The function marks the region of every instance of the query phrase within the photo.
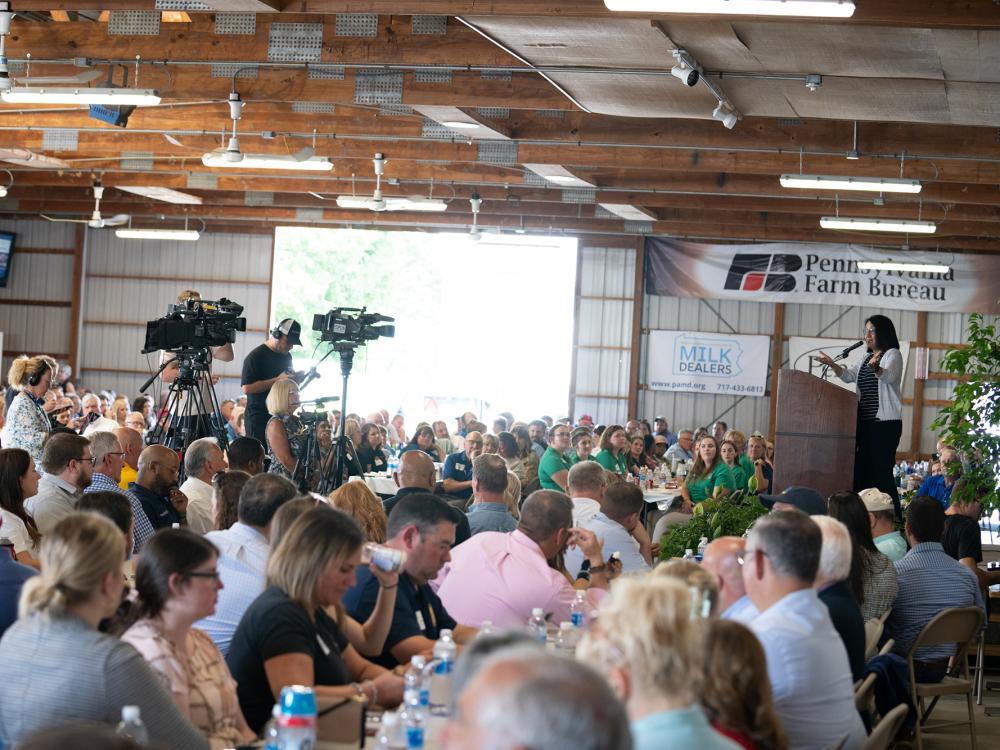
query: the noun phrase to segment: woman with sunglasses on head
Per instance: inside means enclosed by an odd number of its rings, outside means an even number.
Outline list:
[[[122,639],[136,648],[169,691],[179,709],[206,738],[213,749],[238,746],[255,739],[242,714],[236,692],[236,686],[221,654],[209,636],[191,626],[197,621],[214,613],[218,592],[222,588],[217,569],[218,551],[210,541],[187,529],[163,529],[145,544],[136,572],[137,612],[139,619],[123,634]]]
[[[897,518],[900,512],[898,494],[892,472],[902,429],[901,381],[903,373],[903,361],[895,328],[891,320],[883,315],[874,315],[865,320],[863,334],[866,353],[852,365],[838,365],[827,354],[821,353],[816,359],[831,368],[842,381],[857,384],[858,406],[853,490],[857,492],[874,487],[890,495],[893,501]]]

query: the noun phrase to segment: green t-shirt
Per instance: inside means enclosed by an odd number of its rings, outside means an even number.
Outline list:
[[[692,503],[700,502],[713,495],[715,487],[720,486],[734,492],[736,488],[732,471],[721,459],[709,474],[696,480],[692,480],[689,475],[687,485]]]
[[[747,490],[748,486],[748,477],[743,467],[738,462],[735,466],[729,467],[731,472],[736,490]]]
[[[741,467],[747,479],[755,475],[755,469],[753,461],[745,454],[741,454],[738,459],[738,464]],[[744,482],[743,489],[746,486]]]
[[[581,459],[574,450],[567,459],[571,467],[584,460],[589,461],[595,461],[596,459],[591,455],[585,459]]]
[[[596,461],[602,465],[606,470],[624,476],[628,474],[626,459],[624,451],[616,457],[607,449],[603,449],[596,455]]]
[[[538,471],[539,480],[541,488],[546,489],[560,491],[565,491],[556,482],[552,480],[552,476],[564,470],[569,471],[570,465],[563,455],[550,446],[549,446],[541,458]]]

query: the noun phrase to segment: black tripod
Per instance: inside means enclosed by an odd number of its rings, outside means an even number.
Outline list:
[[[296,470],[304,463],[304,473],[311,474],[318,470],[320,474],[319,484],[316,491],[325,495],[340,487],[347,479],[349,464],[347,452],[347,442],[351,439],[344,435],[347,410],[346,406],[348,381],[353,365],[356,344],[352,342],[342,342],[334,345],[331,350],[339,353],[343,383],[340,404],[342,417],[339,426],[339,433],[333,439],[332,456],[328,455],[324,466],[319,445],[315,433],[315,423],[303,449],[304,456],[298,458]]]
[[[185,452],[193,441],[202,437],[215,437],[224,452],[228,452],[228,436],[220,417],[220,407],[209,370],[210,356],[208,349],[183,349],[175,352],[175,358],[167,360],[139,389],[144,393],[167,366],[176,363],[179,369],[179,375],[170,385],[166,401],[155,427],[147,436],[147,444],[160,444],[175,451]]]

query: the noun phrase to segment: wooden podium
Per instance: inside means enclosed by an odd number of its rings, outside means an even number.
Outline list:
[[[781,369],[778,377],[773,491],[777,493],[790,486],[805,486],[815,489],[825,498],[837,491],[852,489],[855,452],[855,440],[857,413],[857,396],[852,392],[805,372],[789,369]]]

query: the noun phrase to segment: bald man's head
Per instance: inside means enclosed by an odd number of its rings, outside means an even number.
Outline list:
[[[436,481],[436,470],[433,462],[429,456],[422,451],[412,450],[402,454],[397,475],[397,482],[400,488],[419,488],[433,491]]]
[[[144,449],[139,456],[137,484],[159,495],[165,495],[177,484],[179,465],[179,460],[175,452],[161,445],[151,445]]]
[[[123,456],[125,463],[133,469],[138,469],[138,463],[140,455],[143,449],[142,444],[142,436],[134,429],[127,427],[120,427],[113,431],[118,440],[125,455]]]
[[[706,547],[702,562],[702,568],[716,576],[718,582],[720,594],[720,608],[723,612],[746,593],[743,581],[741,567],[737,558],[745,549],[745,540],[739,537],[728,536],[715,539]]]

